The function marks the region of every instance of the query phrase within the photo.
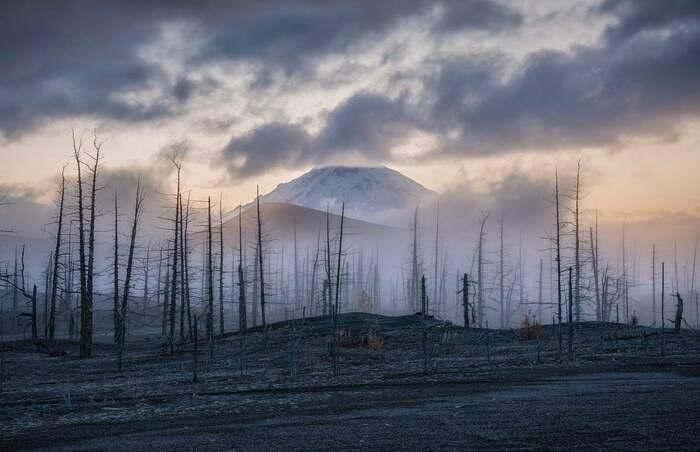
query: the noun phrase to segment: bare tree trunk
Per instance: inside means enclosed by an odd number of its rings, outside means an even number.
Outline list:
[[[90,196],[90,209],[88,247],[88,256],[87,269],[86,290],[88,299],[85,322],[83,326],[88,330],[85,335],[86,344],[85,357],[92,357],[92,344],[94,325],[93,315],[94,297],[94,271],[95,249],[95,231],[96,211],[97,177],[100,166],[100,160],[102,143],[98,141],[96,131],[93,137],[93,148],[95,153],[92,157],[93,165],[90,170],[91,177]]]
[[[653,321],[651,325],[656,326],[656,281],[655,264],[656,258],[655,243],[652,246],[652,271],[651,275],[652,289],[652,317]]]
[[[19,285],[18,276],[18,258],[17,247],[15,247],[14,262],[13,275],[12,280],[13,278],[12,287],[13,285],[12,302],[12,319],[13,329],[14,331],[18,320],[18,283]]]
[[[485,310],[483,295],[483,267],[484,261],[483,256],[484,234],[484,228],[489,215],[488,213],[482,220],[480,228],[478,249],[477,290],[477,321],[480,328],[484,325],[484,308]]]
[[[192,317],[190,284],[189,255],[189,249],[188,238],[191,195],[188,192],[188,197],[184,219],[184,223],[182,227],[181,233],[183,245],[182,254],[182,260],[184,267],[182,274],[182,278],[184,282],[184,290],[187,314],[188,326],[188,334],[191,340],[193,337],[193,322]]]
[[[179,236],[179,212],[181,191],[180,184],[180,180],[181,164],[173,159],[172,162],[176,169],[177,175],[177,184],[175,206],[173,247],[172,264],[170,286],[169,337],[170,349],[170,353],[174,354],[175,325],[176,313],[177,291],[178,250]]]
[[[135,201],[130,236],[130,240],[126,271],[124,283],[123,294],[121,305],[119,344],[119,369],[122,370],[125,348],[128,317],[128,303],[131,286],[131,279],[132,275],[135,245],[138,225],[141,214],[144,195],[141,183],[141,177],[139,176],[137,183]]]
[[[464,273],[462,281],[462,300],[463,308],[464,324],[465,328],[470,328],[469,313],[469,275],[466,273]]]
[[[89,327],[92,309],[91,300],[88,294],[87,277],[85,254],[85,227],[83,197],[82,166],[81,155],[82,139],[77,143],[74,130],[72,135],[74,156],[76,161],[77,175],[78,221],[79,251],[80,293],[80,311],[81,315],[80,330],[80,358],[87,358],[91,356],[92,352],[92,335]]]
[[[300,302],[299,283],[299,271],[297,237],[297,232],[296,215],[293,221],[293,257],[294,299],[293,307],[297,308]]]
[[[561,353],[562,347],[562,308],[561,265],[561,228],[559,204],[558,175],[558,170],[555,169],[555,192],[556,239],[556,265],[557,287],[558,324],[558,348]]]
[[[167,337],[167,332],[169,312],[170,300],[170,262],[171,260],[170,255],[170,251],[166,244],[166,272],[164,284],[164,293],[162,323],[162,337],[165,338]]]
[[[581,272],[580,257],[580,225],[579,220],[580,212],[579,208],[580,194],[580,162],[577,162],[576,192],[575,193],[575,218],[574,223],[575,245],[575,278],[574,295],[575,305],[576,321],[581,321],[582,314],[581,310],[580,287]]]
[[[247,316],[246,293],[245,282],[243,270],[243,252],[242,229],[242,206],[239,204],[239,250],[238,273],[239,297],[239,329],[241,332],[247,330]]]
[[[592,263],[594,282],[596,309],[596,321],[602,321],[602,314],[600,300],[599,282],[598,261],[599,260],[598,253],[598,238],[597,215],[597,210],[596,212],[596,217],[595,236],[592,228],[589,229],[590,235],[591,245]]]
[[[433,296],[433,302],[437,308],[439,306],[438,291],[438,278],[439,244],[439,201],[438,199],[436,210],[436,227],[435,232],[434,255],[434,263]],[[426,314],[430,314],[427,311]]]
[[[31,319],[32,337],[32,341],[36,344],[38,353],[38,346],[37,315],[37,287],[35,283],[33,286],[32,296],[30,297],[31,305]]]
[[[311,316],[316,315],[317,306],[316,301],[316,294],[317,278],[318,264],[320,253],[320,228],[317,237],[317,241],[315,255],[312,266],[312,270],[311,275],[309,296],[311,305]]]
[[[623,222],[622,227],[622,271],[623,297],[625,313],[625,323],[629,325],[629,314],[628,293],[628,289],[626,259],[625,229],[625,225]]]
[[[180,233],[178,246],[176,247],[180,255],[179,257],[180,267],[180,299],[179,332],[180,340],[183,344],[185,341],[185,331],[186,299],[185,288],[186,280],[185,282],[184,235],[184,229],[182,195],[179,199],[179,218],[180,228],[179,226]]]
[[[61,236],[63,228],[63,208],[66,192],[66,174],[65,176],[66,167],[64,166],[61,170],[61,198],[58,205],[58,229],[56,232],[56,247],[54,248],[53,259],[53,271],[51,277],[51,305],[49,308],[49,326],[48,337],[50,341],[54,340],[56,332],[56,294],[58,291],[58,264],[61,253]]]
[[[267,325],[266,321],[265,304],[265,292],[264,273],[263,260],[262,237],[262,223],[260,209],[260,199],[259,190],[258,188],[256,197],[257,219],[257,240],[259,272],[260,292],[260,304],[262,323],[263,328]]]
[[[332,306],[332,312],[331,316],[332,322],[332,359],[334,376],[338,376],[337,357],[337,335],[336,331],[337,323],[337,316],[339,312],[340,281],[341,267],[343,234],[344,220],[344,203],[342,203],[341,212],[339,242],[337,266],[335,299],[334,306]]]
[[[422,275],[421,280],[421,304],[424,309],[423,311],[422,324],[422,340],[423,366],[423,370],[424,374],[427,374],[429,369],[428,346],[428,334],[425,308],[427,305],[427,298],[425,281],[425,277],[426,276]]]
[[[332,298],[332,270],[331,266],[330,231],[330,215],[329,208],[327,208],[326,213],[326,279],[324,287],[324,316],[326,313],[331,314],[330,309],[330,305]],[[327,288],[327,298],[325,296]]]
[[[343,232],[344,220],[344,203],[342,203],[341,211],[340,228],[339,244],[338,253],[338,261],[337,266],[338,270],[336,273],[336,283],[335,302],[335,306],[334,308],[336,312],[339,312],[340,273],[342,253]]]
[[[143,262],[144,274],[144,283],[143,294],[144,312],[143,310],[144,319],[146,319],[147,310],[149,295],[150,266],[151,245],[150,240],[146,250],[146,255]]]
[[[677,304],[676,312],[674,320],[674,328],[676,332],[680,331],[683,318],[683,300],[678,292],[676,292]]]
[[[113,259],[113,340],[115,344],[120,345],[120,340],[119,335],[121,330],[120,326],[119,277],[118,239],[118,197],[115,191],[114,200],[114,236]]]
[[[505,328],[505,310],[504,287],[504,226],[503,209],[501,209],[500,221],[499,236],[500,247],[499,252],[499,290],[500,312],[500,328]]]
[[[207,333],[210,355],[213,359],[214,326],[213,311],[214,307],[213,278],[212,242],[211,208],[211,200],[209,196],[208,201],[208,236],[207,267],[207,298],[208,302],[207,315]]]
[[[695,242],[692,262],[691,275],[689,299],[689,302],[692,302],[695,290],[695,282],[696,264],[698,244],[698,237],[696,234],[696,238]],[[698,312],[698,307],[696,303],[696,326],[700,326],[700,312]]]
[[[48,310],[50,295],[50,286],[52,267],[53,255],[49,253],[45,274],[43,315],[44,339],[48,339]]]
[[[665,326],[665,269],[665,262],[662,262],[661,270],[661,329],[663,334]]]
[[[252,322],[252,326],[254,327],[258,326],[259,304],[259,296],[260,292],[258,288],[259,284],[258,257],[258,251],[257,240],[255,246],[255,251],[253,263],[253,272],[252,296],[251,305]]]
[[[544,324],[543,317],[543,263],[540,258],[539,265],[538,291],[538,299],[537,303],[538,311],[538,320],[540,324]]]
[[[219,323],[220,333],[223,337],[224,331],[224,286],[223,279],[224,273],[223,269],[224,261],[224,245],[223,224],[222,201],[222,197],[220,194],[219,207],[219,248]]]
[[[409,302],[414,313],[417,312],[420,305],[419,302],[419,281],[418,242],[418,235],[417,231],[418,227],[418,208],[417,205],[414,213],[413,230],[413,236],[410,279],[408,288]]]
[[[573,338],[574,332],[573,317],[572,315],[573,311],[572,300],[573,302],[572,279],[572,269],[573,268],[569,267],[568,272],[569,301],[568,318],[568,327],[569,331],[568,338],[568,356],[570,361],[573,360]]]
[[[159,251],[159,256],[158,267],[156,287],[156,305],[160,308],[161,298],[162,275],[163,257],[163,251],[162,246]]]

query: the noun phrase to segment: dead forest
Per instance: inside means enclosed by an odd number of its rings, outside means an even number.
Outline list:
[[[312,240],[303,243],[294,218],[291,239],[282,243],[267,230],[269,206],[260,202],[260,196],[227,212],[222,196],[195,199],[183,182],[187,170],[175,154],[169,158],[175,192],[157,194],[163,209],[152,225],[144,221],[147,188],[139,178],[130,196],[102,189],[101,170],[108,155],[100,136],[74,132],[71,158],[59,171],[51,250],[47,248],[42,269],[28,268],[26,246],[17,246],[13,255],[0,257],[0,396],[1,404],[0,449],[21,443],[39,446],[57,437],[67,445],[81,435],[71,428],[88,425],[131,425],[177,418],[195,427],[200,416],[254,416],[295,412],[320,393],[329,399],[321,410],[360,405],[362,392],[426,384],[502,384],[591,373],[676,368],[696,369],[700,351],[698,292],[695,281],[697,242],[673,250],[674,261],[665,261],[655,243],[649,244],[651,267],[643,272],[625,242],[625,225],[620,226],[619,257],[606,255],[600,246],[597,215],[585,202],[580,161],[575,176],[564,181],[556,169],[550,194],[552,227],[536,238],[541,254],[526,264],[521,247],[508,249],[517,236],[504,210],[474,213],[479,234],[465,238],[474,254],[458,257],[459,265],[450,265],[442,235],[439,200],[429,218],[417,206],[403,235],[399,272],[384,262],[381,246],[359,250],[344,210],[323,212]],[[241,448],[284,445],[249,437]],[[693,258],[679,270],[679,250]],[[497,232],[495,241],[486,234],[489,226]],[[112,207],[100,210],[98,197]]]

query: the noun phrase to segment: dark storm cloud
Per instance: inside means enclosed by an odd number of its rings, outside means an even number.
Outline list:
[[[423,88],[411,104],[403,100],[395,101],[377,94],[366,97],[356,94],[327,114],[326,124],[316,137],[310,137],[298,126],[294,126],[297,136],[304,136],[304,146],[295,146],[292,159],[280,156],[289,150],[283,146],[265,150],[265,161],[258,159],[256,165],[241,164],[241,157],[255,159],[235,138],[226,149],[225,156],[238,158],[238,165],[231,165],[232,173],[247,175],[261,172],[266,167],[322,163],[341,152],[351,151],[368,159],[392,160],[391,147],[406,138],[411,128],[426,131],[438,139],[439,145],[422,158],[431,158],[458,155],[480,155],[585,146],[615,147],[630,137],[674,138],[680,124],[700,114],[700,9],[694,1],[669,2],[666,10],[658,2],[609,0],[595,14],[613,14],[615,19],[596,46],[578,46],[570,51],[539,51],[532,54],[509,76],[504,75],[509,62],[506,54],[486,54],[451,57],[434,62],[440,69],[423,80]]]
[[[167,114],[169,107],[160,101],[145,103],[128,103],[117,96],[161,81],[162,73],[156,65],[144,61],[136,54],[140,45],[150,40],[157,31],[153,26],[153,20],[158,16],[152,11],[145,11],[141,14],[130,14],[128,6],[114,2],[86,3],[77,1],[69,2],[26,1],[22,2],[4,2],[0,8],[0,54],[2,58],[0,74],[0,131],[7,135],[23,131],[46,119],[76,114],[90,114],[124,120],[143,120]]]
[[[493,31],[499,31],[513,28],[522,24],[522,16],[501,4],[489,1],[478,1],[470,2],[455,0],[447,3],[435,29],[442,31],[458,31],[466,28],[481,29]]]
[[[222,159],[228,166],[230,174],[237,177],[250,177],[261,173],[270,168],[279,167],[297,167],[308,164],[321,163],[341,154],[360,154],[368,160],[383,161],[391,159],[390,151],[398,137],[420,127],[420,120],[412,116],[402,99],[392,100],[373,93],[359,92],[342,103],[328,114],[322,131],[318,135],[312,136],[302,126],[277,122],[264,124],[239,137],[234,137],[222,151]]]
[[[195,3],[176,1],[153,1],[143,2],[110,0],[94,3],[76,0],[64,2],[30,1],[3,2],[0,8],[0,133],[8,137],[26,131],[45,120],[75,115],[90,115],[124,121],[144,121],[177,114],[192,97],[217,88],[209,80],[200,81],[182,76],[170,81],[158,63],[145,60],[141,53],[144,46],[153,43],[165,23],[184,23],[192,26],[201,45],[191,49],[190,67],[203,62],[217,62],[223,60],[250,60],[262,63],[263,68],[281,68],[287,72],[305,69],[313,73],[314,57],[347,50],[350,46],[368,36],[378,37],[402,18],[423,13],[439,4],[445,9],[443,26],[495,30],[518,23],[518,16],[504,7],[491,4],[490,0],[430,2],[426,0],[380,0],[369,3],[341,0],[326,2],[304,0],[295,2],[269,1],[265,2],[209,0]],[[147,100],[140,96],[137,102],[123,97],[146,89],[156,89],[160,94]]]
[[[227,166],[231,175],[245,177],[259,174],[267,169],[284,166],[297,167],[312,161],[316,158],[315,152],[311,146],[312,138],[303,127],[279,122],[273,122],[261,126],[240,137],[234,137],[222,151],[221,159]]]
[[[438,32],[471,29],[494,31],[517,26],[522,22],[520,15],[500,4],[487,0],[446,0],[442,1],[412,0],[382,0],[369,3],[346,0],[338,0],[326,2],[311,1],[281,2],[264,2],[254,10],[248,10],[237,16],[231,26],[222,25],[231,19],[224,16],[218,26],[211,27],[210,16],[201,25],[207,36],[202,52],[194,57],[196,61],[226,58],[255,60],[267,67],[284,69],[287,73],[308,69],[312,58],[320,54],[340,53],[367,37],[377,38],[403,18],[430,13],[432,8],[439,7],[442,11],[434,31]]]
[[[501,83],[491,84],[481,71],[473,69],[473,61],[463,60],[464,70],[460,76],[459,63],[446,62],[453,76],[440,78],[427,91],[435,100],[432,116],[445,119],[434,128],[458,127],[461,136],[446,147],[454,153],[481,154],[532,149],[538,150],[564,146],[613,146],[630,136],[657,136],[672,135],[679,123],[700,113],[700,19],[698,3],[691,1],[665,2],[607,1],[600,11],[616,14],[617,21],[606,30],[600,46],[574,48],[571,52],[541,51],[529,56],[514,76]],[[491,80],[501,79],[498,66],[491,64]]]
[[[562,146],[612,146],[630,136],[661,136],[671,134],[682,120],[697,116],[700,112],[700,22],[689,18],[683,27],[666,29],[664,34],[646,34],[642,32],[628,37],[624,45],[609,45],[593,48],[577,48],[571,53],[544,51],[532,55],[514,77],[476,96],[475,102],[446,111],[448,115],[459,120],[460,133],[457,151],[472,153],[507,152],[520,149],[545,149]],[[449,85],[439,85],[434,90],[442,98],[450,98],[457,93],[449,91]]]
[[[597,11],[614,15],[620,20],[608,29],[605,34],[607,39],[611,42],[620,42],[641,32],[656,31],[668,27],[681,27],[688,22],[700,18],[700,2],[692,0],[670,0],[661,2],[654,0],[605,0]]]

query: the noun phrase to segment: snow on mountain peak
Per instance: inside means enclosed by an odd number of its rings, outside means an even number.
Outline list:
[[[329,166],[314,169],[289,182],[279,184],[274,190],[262,197],[262,202],[274,202],[289,203],[311,208],[323,210],[329,208],[334,212],[339,211],[344,201],[346,214],[350,217],[372,221],[380,220],[394,212],[414,206],[423,200],[435,196],[434,192],[396,171],[386,167],[363,167]]]

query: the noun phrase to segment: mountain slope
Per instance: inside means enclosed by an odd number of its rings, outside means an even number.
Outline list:
[[[332,166],[330,167],[316,168],[289,182],[280,184],[271,192],[262,197],[262,202],[287,203],[322,210],[329,208],[334,212],[338,213],[344,201],[346,216],[373,222],[380,222],[396,211],[414,207],[418,203],[428,198],[435,197],[435,193],[409,178],[394,170],[384,167],[354,167]]]

